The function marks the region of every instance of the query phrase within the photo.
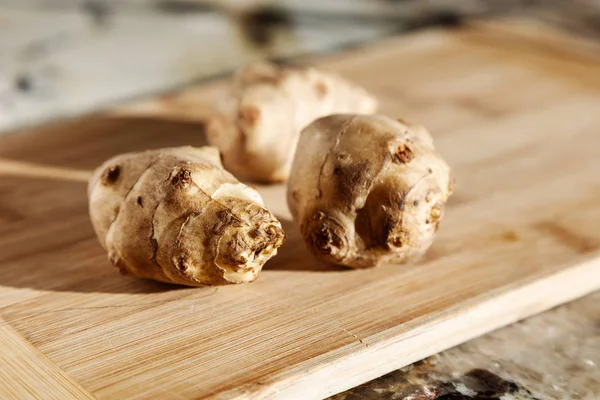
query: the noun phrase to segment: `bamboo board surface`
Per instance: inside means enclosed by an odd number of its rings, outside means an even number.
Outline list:
[[[286,209],[282,186],[259,188],[267,203],[283,223],[289,238],[277,257],[267,264],[259,280],[250,285],[192,289],[181,288],[119,276],[110,266],[94,236],[87,215],[84,179],[88,170],[116,152],[203,142],[200,119],[222,83],[213,83],[110,112],[47,125],[0,138],[0,349],[0,393],[4,398],[195,399],[320,398],[348,388],[499,327],[594,291],[600,287],[600,137],[600,58],[591,55],[588,47],[551,31],[512,25],[478,25],[455,31],[430,31],[392,40],[318,62],[323,67],[340,72],[376,93],[382,100],[383,113],[421,122],[431,129],[438,149],[454,168],[458,187],[448,206],[436,243],[423,261],[413,266],[389,266],[374,270],[354,271],[331,267],[315,261],[305,249]]]

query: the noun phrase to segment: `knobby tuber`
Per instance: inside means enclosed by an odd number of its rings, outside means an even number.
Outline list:
[[[220,149],[225,167],[240,179],[262,182],[274,182],[285,181],[288,177],[300,131],[317,118],[336,113],[372,113],[376,111],[378,101],[363,89],[336,76],[319,71],[313,68],[284,68],[266,64],[257,64],[242,69],[235,75],[230,93],[219,106],[216,113],[206,120],[206,132],[209,143]]]
[[[432,138],[423,127],[379,115],[332,115],[317,120],[302,131],[288,182],[287,200],[294,219],[299,225],[306,244],[315,255],[329,262],[356,268],[372,267],[384,263],[399,263],[411,261],[422,255],[431,245],[444,211],[445,202],[452,191],[453,180],[448,165],[434,149]]]
[[[110,261],[124,274],[166,282],[192,286],[250,282],[256,279],[264,263],[275,254],[284,241],[284,233],[279,222],[265,207],[258,192],[240,182],[222,168],[218,150],[212,147],[197,148],[179,147],[115,156],[96,170],[89,183],[89,209],[93,226],[102,245],[108,252]]]

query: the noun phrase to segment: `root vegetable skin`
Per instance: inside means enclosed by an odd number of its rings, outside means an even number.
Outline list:
[[[88,185],[89,210],[93,226],[102,245],[108,252],[110,261],[123,274],[165,282],[193,286],[251,282],[257,278],[264,263],[275,254],[285,239],[280,224],[272,214],[264,208],[260,195],[253,189],[240,183],[221,166],[218,150],[211,147],[198,148],[180,147],[120,155],[109,160],[96,170]]]
[[[206,132],[209,143],[221,149],[224,167],[240,179],[267,183],[287,180],[298,138],[302,129],[317,118],[336,113],[372,113],[376,111],[378,101],[363,89],[337,76],[319,71],[313,68],[294,69],[265,64],[250,65],[239,71],[234,77],[230,95],[219,105],[215,114],[206,120]]]
[[[333,115],[316,120],[302,131],[288,183],[287,201],[294,219],[299,225],[308,248],[317,256],[329,262],[356,268],[372,267],[384,263],[402,263],[414,260],[422,256],[431,245],[444,211],[444,206],[452,190],[453,182],[448,165],[434,149],[432,138],[423,127],[379,115]]]

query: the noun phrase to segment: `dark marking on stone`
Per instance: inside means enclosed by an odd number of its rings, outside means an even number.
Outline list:
[[[243,31],[248,39],[254,44],[261,47],[265,46],[271,43],[275,29],[287,28],[292,25],[292,19],[284,10],[266,7],[250,11],[242,15],[238,18],[241,23]]]
[[[468,396],[455,392],[453,393],[449,393],[435,398],[435,400],[472,400],[475,398]]]
[[[424,14],[422,17],[413,19],[407,22],[407,28],[410,30],[420,29],[437,26],[449,28],[457,28],[463,26],[465,21],[464,16],[452,10],[446,9],[439,9],[438,11]]]
[[[142,207],[143,207],[143,201],[141,196],[138,196],[136,201],[139,206]]]
[[[194,12],[209,12],[213,10],[210,7],[202,2],[191,2],[187,0],[161,0],[154,3],[154,7],[158,10],[162,12],[174,14],[186,14]]]
[[[92,0],[88,0],[82,3],[82,7],[83,11],[90,15],[94,23],[98,26],[103,27],[107,25],[112,11],[109,5],[106,1]]]
[[[101,180],[104,185],[111,185],[115,183],[118,179],[120,175],[121,170],[120,166],[116,165],[106,169],[103,174]]]
[[[398,163],[404,164],[408,163],[414,159],[414,154],[408,145],[402,144],[396,150],[393,156],[393,160]]]
[[[504,379],[497,375],[485,369],[473,369],[465,374],[465,376],[473,379],[482,387],[479,391],[488,394],[496,394],[494,395],[509,393],[514,393],[520,388],[515,383]]]
[[[28,74],[24,73],[19,75],[15,78],[15,83],[14,83],[17,90],[24,93],[27,93],[32,91],[34,87],[33,78]]]

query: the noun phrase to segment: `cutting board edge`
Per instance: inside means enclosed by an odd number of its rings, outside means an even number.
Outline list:
[[[268,400],[283,399],[308,400],[324,398],[352,388],[388,373],[498,329],[560,305],[577,299],[600,289],[600,252],[595,252],[588,259],[540,279],[532,279],[517,288],[506,287],[494,296],[481,296],[458,305],[448,313],[443,320],[430,316],[431,322],[426,322],[418,329],[422,332],[396,332],[406,330],[397,326],[380,333],[391,338],[369,345],[369,337],[358,339],[363,346],[362,350],[343,355],[334,354],[344,352],[350,345],[335,350],[321,356],[334,359],[308,373],[310,366],[300,365],[280,377],[276,376],[265,382],[218,393],[209,399],[227,399],[246,400],[263,399]],[[510,313],[502,314],[494,321],[486,325],[483,321],[489,321],[490,309],[498,309],[516,301],[521,305],[518,309],[512,309]],[[370,367],[383,352],[392,359],[380,363],[376,368]],[[424,351],[423,343],[440,342],[440,344]],[[561,285],[561,291],[554,292],[553,287]],[[461,329],[460,326],[467,326],[468,330]],[[420,350],[413,353],[411,347]]]

